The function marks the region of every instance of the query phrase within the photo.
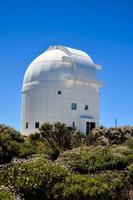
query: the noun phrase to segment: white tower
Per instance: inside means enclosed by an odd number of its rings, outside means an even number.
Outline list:
[[[89,55],[82,51],[58,45],[50,47],[43,53],[39,56],[31,63],[26,72],[24,78],[22,90],[22,115],[21,130],[23,134],[29,134],[35,132],[44,122],[48,122],[52,123],[58,121],[74,127],[79,130],[85,134],[88,134],[91,129],[99,125],[99,90],[101,83],[97,80],[96,75],[96,70],[100,68],[98,65],[94,64],[92,60]]]

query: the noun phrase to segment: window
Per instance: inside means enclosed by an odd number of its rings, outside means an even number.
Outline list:
[[[25,127],[27,130],[28,128],[28,122],[26,122]]]
[[[73,128],[75,128],[75,122],[73,122],[72,125]]]
[[[88,105],[85,105],[85,110],[88,110]]]
[[[35,122],[35,128],[39,128],[39,122]]]
[[[58,91],[58,95],[61,95],[61,91]]]
[[[71,109],[74,110],[78,109],[77,108],[77,107],[76,103],[72,103],[71,105]]]

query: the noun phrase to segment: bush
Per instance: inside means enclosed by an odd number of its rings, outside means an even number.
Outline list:
[[[0,160],[0,164],[7,162],[10,162],[13,157],[18,156],[19,152],[19,144],[24,142],[24,140],[22,136],[21,136],[19,132],[18,132],[14,129],[10,127],[4,125],[0,125],[0,155],[1,153]]]
[[[91,177],[89,177],[77,174],[69,176],[68,175],[64,184],[57,184],[55,189],[55,193],[57,196],[57,193],[61,195],[61,198],[58,199],[67,200],[72,200],[74,199],[79,200],[83,199],[84,200],[89,200],[87,199],[94,200],[101,200],[106,199],[104,200],[117,199],[121,199],[121,195],[119,193],[124,189],[125,181],[124,176],[120,174],[112,173],[108,173],[110,174],[101,174]]]
[[[132,135],[133,128],[129,127],[123,127],[119,128],[99,128],[93,129],[91,133],[88,137],[86,141],[86,144],[97,145],[107,145],[118,144],[116,145],[124,143],[127,139],[129,135]]]
[[[28,158],[26,159],[14,159],[14,161],[8,164],[0,166],[0,185],[5,185],[0,187],[0,199],[5,200],[10,200],[21,199],[15,195],[17,194],[21,194],[25,200],[34,200],[38,199],[43,200],[81,200],[79,199],[88,200],[119,200],[121,199],[126,200],[132,198],[133,170],[133,149],[132,138],[128,136],[133,134],[133,129],[128,127],[115,129],[105,129],[105,128],[93,130],[89,137],[83,137],[81,134],[61,123],[51,124],[46,123],[40,128],[39,132],[28,137],[21,136],[20,133],[13,129],[4,125],[0,125],[0,151],[1,155],[0,160],[0,164],[6,162],[10,162],[13,157],[22,158]],[[96,144],[101,144],[102,146],[96,146]],[[84,143],[90,146],[83,146]],[[28,156],[35,154],[34,156]]]
[[[36,157],[22,163],[20,163],[16,164],[9,168],[3,171],[2,175],[2,182],[6,185],[12,185],[17,192],[23,194],[25,199],[27,200],[46,199],[53,199],[53,190],[55,185],[60,182],[64,181],[65,178],[68,172],[67,170],[60,166],[53,165],[51,162],[42,157]]]
[[[125,144],[133,151],[133,138],[131,137],[129,138],[128,139]]]
[[[118,154],[122,156],[122,155],[126,156],[126,158],[128,162],[129,165],[132,161],[133,163],[133,151],[130,147],[129,149],[129,146],[124,146],[126,145],[122,146],[114,145],[116,146],[113,146],[110,148],[112,153],[114,154]]]
[[[43,139],[44,142],[47,147],[54,149],[65,150],[80,146],[82,142],[82,138],[80,133],[75,130],[74,128],[68,127],[66,125],[59,122],[53,124],[45,123],[40,127],[38,134],[36,132],[36,135],[40,135],[40,138]],[[32,138],[36,137],[32,135]]]
[[[36,141],[41,139],[40,134],[38,133],[32,133],[34,134],[30,134],[29,137],[31,140],[32,141]]]
[[[19,150],[18,157],[22,158],[26,158],[26,157],[37,153],[37,148],[32,144],[28,141],[23,142],[19,147]]]
[[[59,157],[60,153],[59,149],[53,148],[46,148],[45,151],[45,153],[44,153],[48,159],[52,160],[53,161],[57,159]]]
[[[1,179],[3,183],[7,186],[11,185],[19,193],[23,194],[24,200],[34,200],[38,199],[43,200],[49,200],[53,199],[62,200],[71,200],[75,199],[78,200],[82,199],[87,200],[89,199],[94,200],[100,200],[107,199],[105,200],[115,199],[119,199],[120,194],[126,185],[126,181],[125,176],[121,173],[116,173],[110,172],[91,176],[87,176],[83,175],[70,173],[65,167],[57,165],[47,160],[43,157],[36,157],[22,163],[16,164],[7,169],[5,169],[1,175]]]
[[[0,200],[15,200],[16,199],[14,195],[9,189],[4,186],[0,186]]]
[[[28,137],[26,137],[26,138],[19,133],[19,132],[12,128],[5,125],[0,125],[0,164],[7,163],[11,162],[11,161],[14,157],[18,157],[25,158],[30,155],[33,154],[37,153],[37,149],[35,145],[31,143]]]
[[[115,170],[113,169],[119,170],[124,169],[128,164],[128,160],[125,155],[117,153],[112,153],[110,149],[110,148],[98,146],[99,147],[83,147],[67,151],[61,154],[57,162],[68,167],[70,169],[75,172],[82,173],[80,174],[94,173],[105,170]]]
[[[133,162],[130,166],[129,164],[128,171],[129,178],[132,184],[133,184]]]
[[[10,137],[10,139],[18,142],[23,142],[24,140],[23,136],[17,131],[13,128],[10,127],[3,124],[0,124],[0,135],[4,135],[3,134],[7,137]]]

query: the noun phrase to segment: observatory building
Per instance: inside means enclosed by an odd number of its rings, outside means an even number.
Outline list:
[[[34,60],[29,66],[26,72],[25,72],[22,89],[22,113],[21,132],[24,134],[29,134],[35,132],[44,122],[48,122],[53,123],[58,121],[66,124],[79,130],[85,134],[88,134],[94,127],[99,125],[99,88],[101,87],[101,83],[97,80],[96,71],[101,67],[93,62],[89,55],[84,52],[83,51],[66,47],[65,46],[55,45],[56,46],[51,46],[43,53]]]

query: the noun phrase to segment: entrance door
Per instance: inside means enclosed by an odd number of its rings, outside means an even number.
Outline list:
[[[86,135],[88,135],[91,131],[91,130],[95,128],[96,125],[95,122],[86,122]]]

